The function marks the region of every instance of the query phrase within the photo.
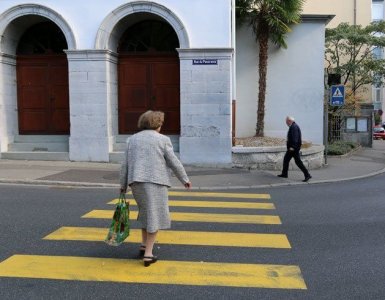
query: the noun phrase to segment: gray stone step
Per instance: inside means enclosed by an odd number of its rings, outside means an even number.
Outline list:
[[[50,142],[54,143],[59,142],[64,143],[68,143],[69,139],[69,135],[16,135],[14,139],[14,143],[41,143]]]
[[[109,153],[109,162],[112,163],[121,163],[123,161],[124,153],[125,152],[113,152]]]
[[[11,152],[69,152],[69,139],[68,135],[16,135],[14,141],[14,142],[8,145],[8,151]]]
[[[16,142],[18,143],[13,143],[8,145],[8,151],[13,152],[36,152],[34,151],[42,152],[46,151],[47,152],[68,152],[69,148],[68,143],[64,142],[50,142],[28,143]]]
[[[113,151],[116,152],[124,152],[125,150],[126,144],[125,142],[123,143],[115,143],[113,146]]]
[[[69,153],[67,152],[48,152],[44,151],[44,152],[35,151],[33,152],[2,152],[1,155],[1,159],[18,160],[32,160],[51,161],[69,161]]]

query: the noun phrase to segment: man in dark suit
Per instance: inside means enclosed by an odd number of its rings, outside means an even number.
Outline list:
[[[305,178],[302,182],[306,182],[312,178],[310,174],[306,168],[301,160],[300,155],[300,151],[302,143],[301,132],[300,128],[295,122],[293,117],[288,116],[286,119],[286,123],[289,128],[287,136],[287,150],[284,157],[283,164],[283,169],[281,174],[277,175],[278,177],[287,178],[288,176],[289,163],[292,158],[294,158],[296,164],[304,174]]]

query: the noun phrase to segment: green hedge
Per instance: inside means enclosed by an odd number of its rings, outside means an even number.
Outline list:
[[[338,141],[328,145],[327,154],[330,155],[342,155],[346,154],[350,152],[354,149],[358,147],[358,144],[357,144],[353,142],[342,141]]]

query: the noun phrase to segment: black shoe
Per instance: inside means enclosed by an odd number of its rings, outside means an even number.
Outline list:
[[[309,175],[308,176],[307,175],[303,181],[304,182],[305,182],[309,181],[312,177],[313,176]]]
[[[283,174],[280,174],[276,176],[283,178],[288,178],[288,176]]]
[[[144,256],[143,259],[144,266],[147,267],[151,265],[151,264],[156,262],[159,259],[155,256]]]
[[[144,246],[146,245],[141,245],[139,249],[139,254],[142,258],[144,256],[146,247]]]

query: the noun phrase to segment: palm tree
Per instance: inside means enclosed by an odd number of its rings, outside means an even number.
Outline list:
[[[236,0],[237,18],[240,23],[247,21],[252,28],[256,38],[256,41],[259,45],[259,80],[258,103],[256,131],[256,136],[264,137],[265,98],[266,94],[266,86],[269,40],[270,40],[280,47],[287,48],[285,40],[286,36],[291,30],[290,26],[300,22],[302,9],[305,0]]]

